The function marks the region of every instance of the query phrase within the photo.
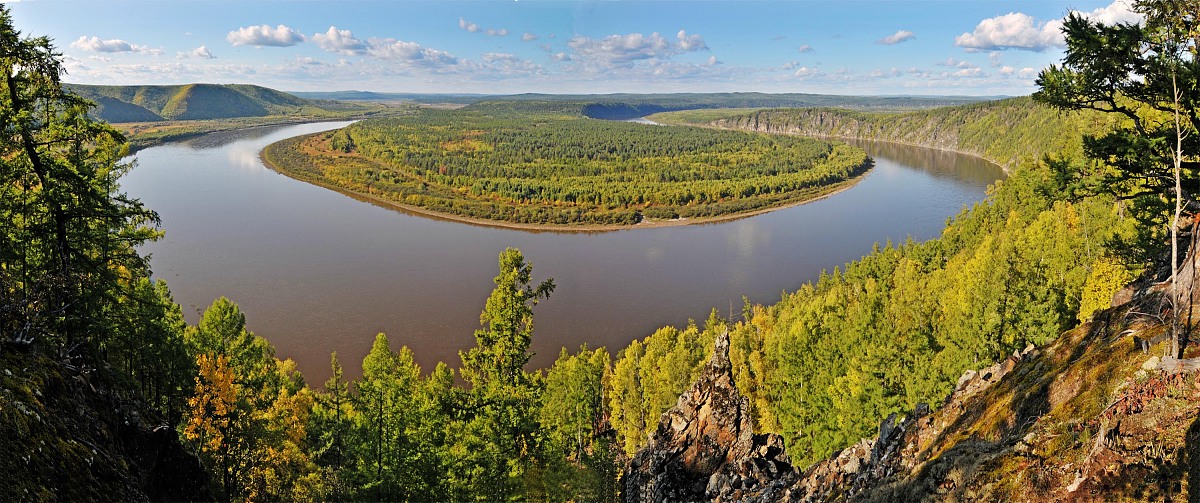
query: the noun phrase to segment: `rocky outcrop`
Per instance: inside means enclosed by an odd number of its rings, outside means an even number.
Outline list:
[[[718,336],[712,357],[693,386],[679,397],[677,404],[663,415],[648,444],[635,454],[621,480],[623,500],[629,502],[744,501],[780,501],[798,475],[785,452],[783,440],[778,434],[754,434],[748,399],[735,388],[728,353],[728,334]]]
[[[1200,376],[1193,372],[1171,373],[1158,370],[1160,364],[1128,336],[1162,332],[1163,326],[1141,322],[1125,308],[1102,311],[1093,320],[1042,348],[1028,347],[987,368],[964,373],[954,390],[935,411],[920,406],[902,421],[893,416],[884,421],[876,438],[866,439],[806,469],[787,493],[789,501],[1077,501],[1142,500],[1196,501],[1195,488],[1200,478]],[[1162,350],[1162,341],[1150,349],[1151,354]],[[1187,355],[1198,356],[1199,350],[1192,348]]]
[[[1099,312],[1092,320],[1040,348],[1030,346],[985,369],[965,372],[950,395],[935,409],[920,404],[904,418],[894,414],[881,423],[877,437],[865,439],[799,472],[791,465],[780,436],[755,434],[747,401],[733,385],[725,338],[718,338],[716,351],[695,383],[663,417],[648,444],[632,459],[621,482],[625,501],[649,502],[668,501],[1054,501],[1143,500],[1195,501],[1200,475],[1200,372],[1163,372],[1158,357],[1166,341],[1148,342],[1165,328],[1129,309],[1134,303]],[[1200,347],[1189,346],[1186,357],[1200,357]],[[1150,346],[1135,343],[1138,336]]]
[[[1036,349],[1031,345],[1000,362],[979,371],[969,370],[960,377],[954,391],[945,401],[936,421],[928,404],[919,404],[914,411],[901,420],[893,413],[881,423],[878,437],[865,439],[825,460],[819,462],[808,468],[790,490],[789,496],[792,501],[806,502],[827,501],[842,498],[853,499],[858,495],[883,485],[892,477],[913,472],[921,461],[921,447],[930,445],[933,439],[941,435],[946,427],[954,425],[965,410],[963,406],[966,401],[990,389],[1016,368],[1018,363],[1036,355]]]

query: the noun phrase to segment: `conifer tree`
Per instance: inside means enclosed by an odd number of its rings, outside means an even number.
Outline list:
[[[548,297],[555,287],[551,279],[532,287],[532,264],[526,263],[519,249],[507,248],[499,257],[500,274],[494,278],[496,287],[488,298],[480,319],[485,328],[475,331],[477,346],[460,354],[463,362],[461,373],[471,386],[466,404],[470,415],[466,422],[466,465],[471,486],[468,491],[472,497],[488,499],[507,499],[519,495],[521,480],[532,462],[537,449],[538,431],[537,414],[543,385],[537,374],[526,372],[524,366],[532,355],[529,351],[533,327],[533,307],[540,300]]]
[[[1200,125],[1200,62],[1197,58],[1199,31],[1200,2],[1193,0],[1138,0],[1133,8],[1145,17],[1143,23],[1106,25],[1071,12],[1063,26],[1068,49],[1061,66],[1053,65],[1040,73],[1034,99],[1064,110],[1094,110],[1123,117],[1125,123],[1103,136],[1085,138],[1086,154],[1111,168],[1098,176],[1098,188],[1132,201],[1135,214],[1153,229],[1163,229],[1171,241],[1171,344],[1167,351],[1171,357],[1181,357],[1187,328],[1179,326],[1183,313],[1192,310],[1180,301],[1188,292],[1179,291],[1179,222],[1185,210],[1195,212],[1196,197],[1183,189],[1195,186],[1197,174],[1196,154],[1200,152],[1197,132]],[[1151,243],[1161,240],[1162,233],[1147,237]],[[1153,256],[1159,247],[1151,245],[1148,255]]]

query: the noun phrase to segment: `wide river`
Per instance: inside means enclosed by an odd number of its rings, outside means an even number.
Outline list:
[[[665,325],[684,326],[690,318],[702,323],[712,309],[739,314],[744,294],[754,303],[771,303],[827,270],[863,256],[877,241],[935,238],[949,217],[982,198],[987,186],[1004,175],[998,167],[973,157],[895,144],[860,144],[876,161],[875,168],[853,187],[828,198],[748,218],[713,224],[589,233],[533,232],[480,226],[408,214],[285,177],[264,167],[257,154],[265,145],[292,136],[339,127],[348,123],[321,123],[220,133],[138,152],[137,165],[122,181],[123,189],[160,213],[166,238],[146,246],[156,277],[166,279],[190,324],[219,295],[234,299],[246,313],[249,329],[273,342],[280,358],[294,358],[310,384],[319,385],[327,378],[330,352],[337,351],[349,375],[355,375],[377,332],[387,333],[395,348],[406,344],[426,371],[439,360],[458,367],[458,351],[472,346],[481,311],[497,271],[497,255],[506,247],[518,247],[534,266],[535,280],[552,277],[557,287],[552,296],[535,308],[534,367],[549,367],[564,345],[573,351],[583,343],[613,352]]]

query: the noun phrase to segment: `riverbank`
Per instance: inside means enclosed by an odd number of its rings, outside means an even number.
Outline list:
[[[408,113],[408,108],[392,106],[381,106],[380,108],[352,114],[290,115],[279,115],[260,117],[246,117],[226,119],[192,120],[116,123],[112,125],[126,135],[130,144],[130,154],[149,148],[170,143],[185,141],[212,133],[227,132],[263,127],[296,125],[325,122],[354,121],[369,118],[393,116]]]
[[[474,225],[537,232],[589,233],[634,229],[648,229],[724,222],[758,215],[821,199],[842,191],[856,184],[873,167],[873,161],[861,150],[846,146],[835,147],[833,156],[850,154],[861,156],[861,161],[852,161],[839,176],[846,177],[834,182],[792,190],[787,193],[725,201],[716,204],[736,204],[740,201],[749,209],[713,215],[696,216],[697,207],[656,205],[641,209],[631,207],[620,210],[638,214],[638,223],[577,223],[525,222],[479,217],[480,208],[471,208],[471,204],[504,205],[494,198],[480,197],[468,198],[453,187],[443,187],[412,173],[401,173],[405,184],[421,184],[421,194],[409,196],[456,208],[465,203],[468,210],[461,213],[445,211],[400,200],[406,193],[393,190],[373,191],[371,185],[356,187],[351,183],[336,183],[331,181],[330,169],[350,170],[356,172],[386,170],[378,167],[374,160],[358,154],[332,150],[317,134],[283,140],[267,146],[258,154],[263,164],[272,170],[294,179],[336,191],[354,198],[409,213]],[[515,206],[527,211],[542,208],[558,211],[569,205],[553,203]],[[670,212],[683,217],[667,219],[642,216],[642,212]],[[428,193],[423,188],[427,185],[432,187]],[[589,207],[581,206],[579,210],[588,211]],[[506,206],[495,211],[508,211]],[[700,206],[698,211],[705,211],[706,206]]]
[[[285,140],[267,147],[262,156],[274,169],[306,181],[317,182],[414,211],[434,213],[445,218],[517,229],[586,232],[687,225],[737,218],[818,198],[835,191],[870,169],[871,163],[864,151],[843,143],[789,136],[689,128],[648,127],[626,122],[597,120],[544,110],[530,104],[524,108],[489,106],[453,111],[423,110],[410,116],[362,122],[334,132]]]
[[[821,200],[835,195],[851,188],[864,178],[870,170],[870,166],[865,167],[851,179],[822,187],[830,189],[822,194],[749,211],[711,217],[671,219],[667,220],[646,218],[634,225],[558,224],[537,224],[510,222],[470,217],[435,211],[419,206],[407,204],[370,194],[352,190],[310,177],[300,176],[297,172],[281,167],[267,157],[265,147],[258,155],[264,166],[275,172],[293,179],[335,191],[358,200],[416,215],[484,227],[539,232],[572,233],[596,233],[635,229],[649,229],[730,222]],[[872,160],[868,159],[867,165],[874,165]]]

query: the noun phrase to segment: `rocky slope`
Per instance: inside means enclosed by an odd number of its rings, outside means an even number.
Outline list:
[[[774,434],[754,434],[748,399],[735,388],[728,352],[729,342],[727,333],[718,337],[713,355],[692,387],[681,395],[676,406],[664,413],[648,444],[635,455],[621,480],[624,501],[642,502],[715,500],[720,501],[745,500],[776,501],[783,497],[798,474],[784,452],[782,438]]]
[[[126,393],[113,374],[76,362],[64,362],[40,354],[26,346],[18,347],[7,343],[0,346],[0,501],[204,501],[213,499],[207,488],[207,477],[197,458],[182,447],[174,430],[161,424],[146,412],[139,402]]]
[[[862,441],[802,471],[791,468],[785,452],[772,447],[778,436],[753,434],[744,399],[728,379],[728,363],[720,346],[699,380],[663,418],[652,440],[632,461],[623,484],[627,501],[743,500],[748,501],[1067,501],[1122,500],[1200,501],[1200,373],[1160,371],[1162,325],[1143,314],[1162,304],[1152,285],[1144,293],[1117,295],[1125,304],[1099,313],[1090,321],[1040,349],[1031,346],[984,370],[963,374],[954,392],[937,408],[920,407],[906,418],[890,417],[881,423],[879,436]],[[1192,346],[1184,356],[1200,356],[1200,348]]]

